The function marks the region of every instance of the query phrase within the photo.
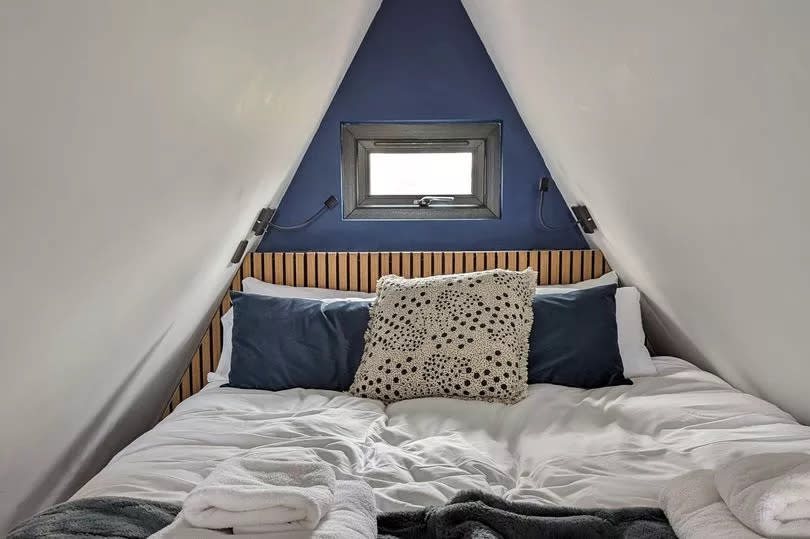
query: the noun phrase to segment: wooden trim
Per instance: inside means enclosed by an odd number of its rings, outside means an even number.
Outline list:
[[[566,250],[544,251],[532,250],[527,251],[384,252],[319,252],[249,253],[235,274],[229,290],[241,291],[241,280],[248,277],[279,284],[368,292],[376,292],[377,281],[380,276],[393,273],[409,277],[427,276],[477,271],[496,268],[523,269],[530,266],[538,271],[538,284],[569,284],[598,277],[611,269],[600,250]],[[219,362],[222,344],[221,318],[231,306],[229,292],[221,300],[186,370],[169,398],[163,413],[163,418],[173,411],[181,402],[200,390],[205,385],[208,372],[215,370]]]

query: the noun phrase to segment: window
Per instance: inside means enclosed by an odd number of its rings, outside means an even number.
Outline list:
[[[341,127],[341,144],[343,215],[346,219],[500,219],[501,175],[501,126],[499,122],[482,123],[344,123]]]

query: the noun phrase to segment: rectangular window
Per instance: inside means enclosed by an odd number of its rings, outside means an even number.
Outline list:
[[[341,127],[341,142],[343,213],[345,219],[483,219],[500,218],[501,165],[501,126],[499,122],[481,123],[368,123],[360,124],[344,123]]]

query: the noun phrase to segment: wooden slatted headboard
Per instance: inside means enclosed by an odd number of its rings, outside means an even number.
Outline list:
[[[230,290],[240,291],[242,278],[251,277],[277,284],[369,292],[375,292],[377,279],[384,274],[397,274],[406,277],[418,277],[476,271],[498,268],[520,270],[530,267],[538,270],[538,284],[569,284],[597,277],[609,271],[610,267],[599,250],[566,250],[544,251],[527,251],[402,252],[306,252],[248,253],[233,279]],[[163,416],[169,415],[179,403],[200,390],[206,382],[207,373],[215,370],[218,364],[222,345],[220,318],[231,306],[229,293],[225,293],[196,351],[164,410]]]

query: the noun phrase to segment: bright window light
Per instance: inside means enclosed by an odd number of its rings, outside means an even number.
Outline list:
[[[472,195],[472,170],[473,154],[465,152],[457,153],[369,153],[369,195]]]

